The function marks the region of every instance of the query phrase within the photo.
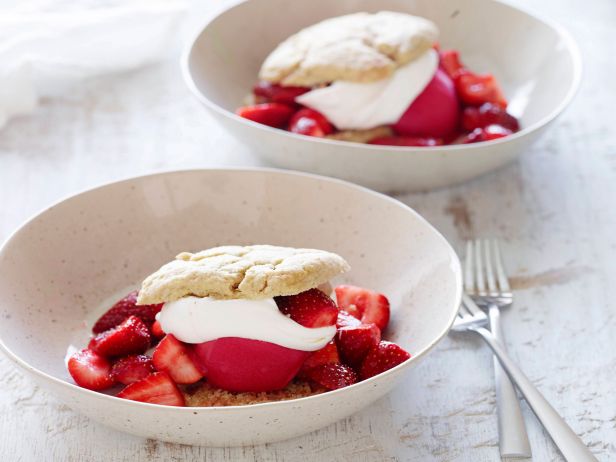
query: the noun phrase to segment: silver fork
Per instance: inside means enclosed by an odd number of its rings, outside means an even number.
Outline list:
[[[487,310],[491,333],[504,348],[504,340],[500,320],[500,309],[511,306],[513,297],[503,264],[499,245],[497,240],[478,239],[474,241],[468,241],[466,250],[464,280],[465,290],[479,306]],[[531,449],[517,394],[511,382],[501,367],[498,360],[494,358],[495,385],[498,419],[499,445],[501,458],[531,458]]]
[[[452,328],[455,331],[471,331],[479,335],[484,339],[498,359],[511,380],[523,396],[536,416],[550,436],[564,457],[567,462],[598,462],[590,450],[585,446],[583,442],[542,395],[509,356],[501,344],[490,331],[485,328],[488,323],[488,317],[467,294],[463,294],[460,310]]]

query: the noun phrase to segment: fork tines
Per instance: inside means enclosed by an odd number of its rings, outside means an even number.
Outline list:
[[[495,239],[478,239],[467,241],[464,275],[464,284],[466,292],[479,296],[510,296],[511,291],[504,267],[499,242]]]

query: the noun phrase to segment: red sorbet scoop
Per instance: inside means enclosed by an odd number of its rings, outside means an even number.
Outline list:
[[[453,82],[447,74],[438,68],[436,74],[424,90],[409,107],[399,120],[393,125],[393,129],[399,134],[413,136],[426,136],[442,138],[452,134],[456,130],[460,116],[460,110],[458,100]]]
[[[211,385],[226,390],[236,392],[260,392],[277,390],[285,387],[297,373],[310,352],[286,348],[269,342],[233,337],[227,337],[194,345],[194,361]]]

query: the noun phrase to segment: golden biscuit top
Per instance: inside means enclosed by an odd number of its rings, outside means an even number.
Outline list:
[[[332,278],[351,269],[348,263],[338,255],[327,251],[312,249],[303,249],[265,245],[225,246],[212,248],[195,253],[184,252],[149,276],[143,281],[138,297],[138,304],[153,304],[173,301],[189,295],[222,299],[261,299],[284,295],[293,295],[318,286],[328,281]]]
[[[435,24],[424,18],[397,12],[382,11],[374,14],[366,13],[357,13],[328,19],[303,29],[283,42],[266,58],[258,76],[264,80],[289,86],[304,86],[311,87],[339,80],[357,82],[374,82],[390,76],[395,70],[411,61],[432,47],[438,38],[438,30]]]

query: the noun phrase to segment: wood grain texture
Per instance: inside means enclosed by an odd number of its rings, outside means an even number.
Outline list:
[[[616,310],[611,291],[616,285],[616,134],[613,110],[616,104],[613,80],[616,70],[612,47],[616,40],[616,4],[611,0],[594,0],[591,8],[582,8],[576,0],[547,0],[538,4],[529,0],[517,0],[564,24],[576,36],[584,54],[585,80],[574,103],[542,140],[516,163],[463,186],[424,194],[405,195],[399,198],[416,209],[458,246],[469,236],[499,235],[505,238],[504,253],[517,289],[515,308],[503,314],[510,351],[521,367],[602,461],[616,459],[616,402],[613,395],[616,366]],[[154,461],[185,460],[224,461],[302,461],[306,460],[483,462],[498,460],[498,440],[490,354],[478,339],[458,336],[447,338],[393,393],[358,414],[322,430],[282,443],[247,448],[219,449],[175,445],[129,436],[106,428],[75,413],[33,383],[0,355],[0,460],[5,461]],[[0,239],[6,238],[23,220],[50,203],[87,187],[116,179],[162,169],[230,165],[260,165],[248,149],[228,137],[189,94],[182,83],[175,56],[166,63],[133,73],[83,82],[66,95],[45,101],[36,115],[11,122],[0,134]],[[527,408],[523,407],[536,462],[562,460]],[[221,5],[218,1],[198,7],[198,12]]]

